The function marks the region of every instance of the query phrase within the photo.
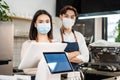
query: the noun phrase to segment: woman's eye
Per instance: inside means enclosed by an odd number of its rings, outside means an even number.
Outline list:
[[[39,21],[39,23],[43,23],[43,21]]]
[[[48,21],[47,19],[46,23],[50,23],[49,19]]]

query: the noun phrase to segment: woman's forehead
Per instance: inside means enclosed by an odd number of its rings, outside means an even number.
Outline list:
[[[50,19],[48,15],[44,14],[40,14],[42,15],[39,15],[37,19],[45,20],[46,19]]]

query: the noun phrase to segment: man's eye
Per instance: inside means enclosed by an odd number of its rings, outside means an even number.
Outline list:
[[[68,16],[64,16],[67,18],[68,18]]]
[[[76,17],[71,17],[71,19],[74,19]]]

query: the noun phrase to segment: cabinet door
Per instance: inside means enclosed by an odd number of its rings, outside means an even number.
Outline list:
[[[0,65],[0,74],[5,75],[7,75],[10,74],[8,75],[12,74],[13,70],[13,60],[12,62],[13,58],[13,39],[14,41],[13,32],[14,34],[13,28],[14,28],[12,23],[10,22],[0,22],[0,58],[1,62],[3,60],[12,60],[7,63],[9,64]]]

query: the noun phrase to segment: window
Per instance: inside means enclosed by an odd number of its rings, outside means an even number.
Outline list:
[[[107,40],[110,42],[115,42],[115,37],[116,39],[118,32],[117,34],[116,28],[117,30],[118,23],[117,23],[120,19],[120,14],[118,15],[112,15],[108,17],[108,23],[106,24],[108,24],[107,28],[108,26],[107,31]]]

